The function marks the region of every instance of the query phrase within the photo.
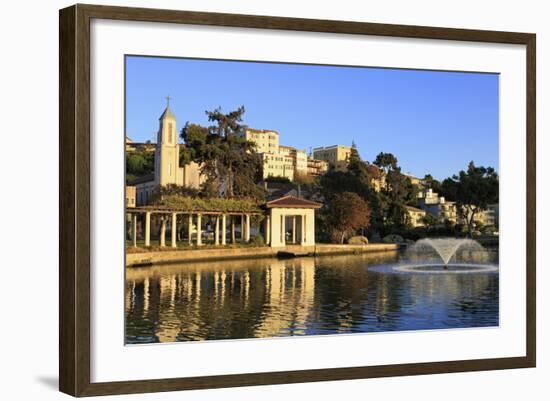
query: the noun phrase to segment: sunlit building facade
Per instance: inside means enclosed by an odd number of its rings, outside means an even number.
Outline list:
[[[334,145],[332,146],[322,147],[318,147],[313,149],[313,158],[323,160],[328,162],[330,168],[333,168],[338,171],[346,171],[349,163],[352,148],[348,146],[340,145]]]
[[[247,140],[253,142],[256,146],[256,151],[261,154],[263,162],[263,178],[276,177],[283,177],[293,181],[297,175],[304,175],[308,173],[308,164],[306,152],[289,146],[280,145],[279,138],[279,133],[273,130],[263,130],[248,128],[244,131],[243,135]]]

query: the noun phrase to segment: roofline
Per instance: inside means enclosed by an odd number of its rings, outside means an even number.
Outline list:
[[[422,209],[406,205],[405,208],[408,210],[422,212],[426,213],[426,211]]]
[[[287,195],[280,198],[276,199],[275,199],[266,203],[265,207],[269,209],[269,208],[278,207],[277,205],[273,206],[272,204],[276,202],[279,202],[285,199],[290,198],[294,198],[304,202],[309,203],[309,207],[308,205],[297,205],[299,204],[294,205],[290,204],[291,205],[285,205],[280,208],[311,208],[316,209],[320,208],[324,205],[323,204],[305,199],[303,198],[299,198],[292,195]]]
[[[267,129],[259,129],[248,127],[244,129],[246,130],[244,131],[251,131],[261,133],[276,133],[278,136],[279,134],[279,132],[275,130]]]
[[[351,146],[336,144],[337,145],[325,146],[324,146],[313,148],[313,151],[320,150],[325,150],[332,149],[340,147],[351,149],[352,148]]]

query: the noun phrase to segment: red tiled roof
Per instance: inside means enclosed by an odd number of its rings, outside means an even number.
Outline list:
[[[321,203],[311,201],[301,198],[296,197],[291,195],[287,195],[287,196],[267,202],[266,207],[269,208],[310,208],[317,209],[323,206]]]

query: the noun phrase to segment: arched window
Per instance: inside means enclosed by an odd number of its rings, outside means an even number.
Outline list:
[[[168,123],[168,129],[167,127],[168,132],[167,141],[169,142],[173,142],[173,140],[172,123]]]

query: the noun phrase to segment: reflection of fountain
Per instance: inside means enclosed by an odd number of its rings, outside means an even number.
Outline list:
[[[404,272],[439,273],[468,273],[496,271],[497,267],[488,263],[489,256],[484,247],[474,240],[468,239],[442,238],[426,238],[418,241],[407,249],[403,263],[393,269]]]

